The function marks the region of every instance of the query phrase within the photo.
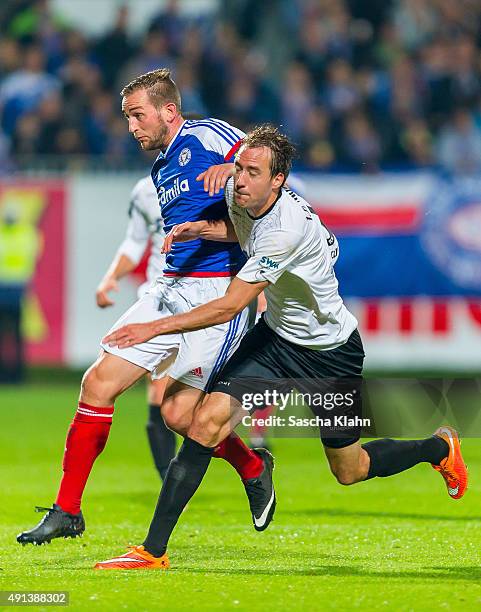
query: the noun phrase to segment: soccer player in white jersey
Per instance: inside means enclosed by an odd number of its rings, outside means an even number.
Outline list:
[[[100,356],[83,377],[77,411],[68,432],[63,463],[63,475],[55,502],[36,527],[17,535],[19,544],[43,544],[55,538],[80,536],[85,528],[81,507],[81,500],[92,466],[107,442],[117,397],[148,372],[155,378],[161,378],[168,369],[169,374],[161,409],[167,426],[181,435],[185,435],[197,408],[201,405],[217,374],[239,344],[248,324],[248,308],[242,308],[232,319],[206,329],[154,338],[142,344],[121,349],[102,343]],[[181,222],[208,219],[214,222],[228,214],[224,196],[216,186],[217,178],[210,180],[208,168],[229,161],[240,145],[243,132],[218,119],[186,120],[182,117],[180,93],[168,69],[159,69],[139,76],[122,89],[122,109],[130,131],[144,150],[160,150],[150,174],[155,185],[166,232]],[[149,291],[122,316],[112,329],[133,322],[148,321],[187,311],[224,294],[232,279],[246,260],[236,241],[209,241],[201,239],[175,246],[167,256],[163,274]],[[272,483],[273,457],[264,449],[250,450],[236,434],[232,433],[215,449],[215,456],[226,460],[235,468],[243,482],[253,515],[268,504]],[[201,174],[205,181],[196,180]]]
[[[264,290],[268,306],[265,315],[243,339],[240,346],[218,376],[210,397],[196,413],[182,445],[166,476],[147,538],[142,546],[135,547],[125,555],[97,564],[98,569],[164,569],[170,566],[166,551],[169,538],[183,509],[201,482],[216,446],[245,416],[244,399],[255,391],[324,388],[333,390],[350,388],[361,381],[364,353],[355,317],[347,310],[338,292],[338,284],[333,267],[339,251],[336,239],[324,226],[306,201],[282,186],[288,175],[294,150],[288,139],[272,126],[262,126],[247,134],[236,157],[234,178],[226,187],[229,217],[216,223],[206,222],[186,223],[173,230],[166,244],[166,251],[173,240],[191,239],[204,233],[222,240],[235,235],[249,259],[229,286],[225,296],[185,313],[139,325],[129,325],[110,334],[104,341],[119,346],[129,346],[154,335],[184,332],[228,320]],[[350,485],[376,476],[385,477],[404,471],[421,462],[429,462],[444,478],[451,498],[460,499],[467,487],[467,472],[461,454],[457,433],[451,427],[441,427],[429,438],[422,440],[379,439],[360,445],[361,428],[357,426],[339,427],[320,427],[320,435],[331,470],[341,484]],[[275,504],[275,494],[272,488],[271,502],[253,522],[260,524],[267,519]],[[350,414],[352,397],[346,401],[339,416]]]
[[[138,288],[138,299],[142,297],[157,278],[162,276],[165,265],[165,256],[162,252],[162,247],[165,236],[157,193],[150,175],[139,180],[132,189],[128,213],[128,223],[125,238],[120,245],[107,271],[98,286],[96,292],[96,303],[101,308],[107,308],[115,304],[110,292],[119,290],[118,281],[135,270],[141,260],[150,240],[151,246],[147,264],[146,281]],[[163,479],[170,462],[175,454],[175,433],[166,426],[161,414],[161,406],[167,379],[165,375],[162,379],[150,379],[147,391],[149,414],[146,430],[153,459],[159,475]]]

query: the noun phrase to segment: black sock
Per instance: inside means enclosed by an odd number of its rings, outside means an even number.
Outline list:
[[[147,434],[151,451],[155,465],[163,481],[169,465],[175,454],[175,450],[176,440],[174,432],[169,429],[165,424],[160,411],[160,406],[155,404],[149,404],[149,419],[146,426]]]
[[[362,447],[368,454],[370,458],[370,467],[366,480],[376,476],[383,477],[390,476],[406,470],[421,462],[429,462],[437,465],[448,455],[449,447],[447,443],[441,438],[437,436],[432,436],[428,438],[420,440],[403,440],[381,439],[372,441],[362,445]]]
[[[147,537],[144,542],[145,549],[153,555],[159,557],[165,553],[170,536],[184,508],[199,486],[206,472],[215,448],[206,447],[187,437],[184,441],[177,455],[171,462],[164,481]]]

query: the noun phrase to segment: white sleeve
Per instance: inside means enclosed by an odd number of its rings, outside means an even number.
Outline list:
[[[246,263],[237,275],[238,278],[247,282],[255,282],[268,281],[274,285],[288,268],[295,258],[298,247],[302,240],[302,234],[289,230],[277,229],[266,233],[259,238],[254,244],[254,254]]]
[[[224,198],[225,198],[228,209],[230,209],[231,208],[234,201],[233,197],[234,195],[234,179],[233,177],[229,177],[226,182],[224,189]]]
[[[140,261],[147,246],[150,235],[149,226],[149,222],[139,205],[139,191],[134,188],[132,192],[128,214],[129,218],[125,239],[121,244],[118,250],[118,254],[124,254],[136,264]]]

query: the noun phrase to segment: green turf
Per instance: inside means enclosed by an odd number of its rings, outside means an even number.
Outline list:
[[[1,541],[0,584],[3,590],[69,590],[71,610],[324,610],[481,610],[481,485],[481,446],[478,440],[464,440],[464,453],[470,467],[471,486],[463,501],[449,500],[442,479],[426,464],[390,479],[377,479],[351,487],[340,487],[330,475],[318,440],[274,440],[278,509],[275,522],[261,535],[252,529],[244,492],[232,469],[221,461],[214,461],[203,484],[179,524],[170,544],[172,568],[169,572],[96,572],[91,569],[94,562],[122,552],[126,544],[143,540],[160,487],[150,461],[144,431],[146,411],[142,387],[135,388],[119,401],[109,444],[94,469],[83,504],[88,527],[83,539],[54,541],[47,547],[19,547],[14,535],[38,521],[32,506],[51,504],[57,488],[65,431],[75,407],[77,388],[71,383],[47,381],[21,388],[0,387],[1,427],[0,431]]]

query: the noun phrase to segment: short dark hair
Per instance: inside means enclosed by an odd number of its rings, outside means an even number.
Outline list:
[[[294,145],[285,134],[281,133],[278,128],[271,124],[264,124],[256,127],[247,133],[242,142],[242,148],[249,148],[266,147],[270,149],[271,153],[271,159],[270,163],[271,177],[273,177],[280,173],[282,173],[286,179],[292,167],[293,160],[296,155],[296,149]]]
[[[152,104],[157,108],[167,103],[174,103],[180,114],[181,110],[181,98],[179,90],[172,78],[170,69],[164,68],[150,71],[137,77],[125,86],[119,94],[123,97],[129,95],[135,91],[145,89]]]

